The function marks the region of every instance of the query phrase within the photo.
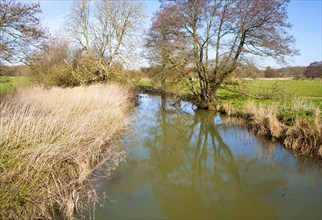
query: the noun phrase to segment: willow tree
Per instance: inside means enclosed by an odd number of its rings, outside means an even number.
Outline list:
[[[177,0],[162,9],[175,6],[176,10],[172,12],[180,17],[180,21],[184,23],[179,26],[191,43],[193,58],[192,66],[196,75],[195,80],[200,90],[194,91],[199,100],[200,107],[207,108],[210,102],[216,99],[218,90],[226,78],[231,75],[244,58],[250,55],[255,55],[265,57],[271,57],[280,62],[285,62],[287,56],[291,56],[298,53],[292,46],[295,39],[286,32],[291,26],[287,21],[287,7],[289,0],[181,0]]]
[[[85,58],[92,71],[92,73],[104,75],[110,78],[110,68],[114,62],[119,61],[125,62],[130,59],[133,51],[136,45],[136,33],[140,28],[143,16],[143,7],[139,2],[131,0],[100,0],[96,1],[80,0],[76,0],[71,10],[66,22],[66,29],[71,40],[72,40],[74,48],[77,48],[77,55],[74,59]]]

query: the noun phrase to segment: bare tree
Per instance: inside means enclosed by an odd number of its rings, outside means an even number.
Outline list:
[[[41,12],[39,3],[16,2],[11,0],[0,0],[0,63],[9,62],[25,62],[27,57],[34,47],[41,47],[45,36],[45,30],[41,27],[39,19],[37,16]]]
[[[135,46],[135,32],[139,29],[143,16],[142,6],[139,2],[131,0],[121,0],[117,1],[111,0],[100,0],[95,2],[95,4],[90,1],[84,0],[76,0],[66,23],[66,28],[71,39],[73,40],[74,46],[82,50],[83,56],[87,58],[91,65],[95,67],[95,72],[103,76],[111,77],[109,70],[113,63],[119,60],[125,63],[130,56],[129,55]]]
[[[248,55],[252,55],[272,57],[279,62],[286,62],[285,57],[297,54],[296,50],[291,47],[294,41],[293,37],[288,35],[287,30],[291,26],[287,21],[287,4],[290,0],[183,0],[173,2],[177,9],[176,14],[180,15],[187,37],[192,40],[194,63],[194,70],[197,75],[197,80],[200,90],[198,93],[199,103],[200,107],[207,108],[210,102],[215,99],[219,88],[227,77],[232,74],[237,67]]]

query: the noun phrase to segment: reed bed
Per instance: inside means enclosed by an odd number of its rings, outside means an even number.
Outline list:
[[[0,104],[0,219],[53,219],[58,211],[67,219],[72,219],[75,213],[82,213],[85,209],[98,202],[99,197],[94,189],[91,176],[93,170],[105,162],[109,164],[106,173],[107,177],[125,156],[124,152],[120,151],[113,143],[122,133],[126,127],[125,119],[129,106],[129,90],[113,84],[107,85],[97,85],[64,89],[60,88],[53,88],[46,90],[42,88],[28,88],[18,91],[13,95],[2,97]]]

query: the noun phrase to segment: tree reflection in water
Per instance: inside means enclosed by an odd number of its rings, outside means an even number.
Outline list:
[[[159,218],[182,219],[250,219],[267,219],[278,218],[282,195],[281,190],[286,188],[288,181],[284,176],[283,172],[291,172],[286,168],[281,166],[278,173],[274,168],[275,164],[266,162],[270,160],[274,160],[276,145],[263,141],[252,141],[260,146],[254,156],[250,156],[249,146],[245,146],[245,140],[236,137],[235,132],[243,132],[226,125],[216,118],[213,112],[200,110],[191,111],[191,107],[183,106],[181,102],[175,103],[164,99],[158,100],[148,98],[142,101],[137,114],[138,118],[131,133],[125,140],[125,144],[128,155],[126,165],[120,170],[119,179],[114,188],[110,184],[109,191],[118,191],[120,195],[126,194],[127,199],[118,202],[114,209],[117,214],[112,218]],[[239,136],[246,136],[243,133]]]
[[[264,212],[266,218],[275,218],[276,206],[268,201],[268,196],[283,186],[284,182],[282,177],[272,179],[268,176],[262,176],[263,172],[269,173],[268,167],[259,164],[254,160],[248,160],[241,158],[235,159],[229,147],[224,141],[221,132],[229,129],[222,125],[216,125],[213,112],[198,110],[192,115],[175,110],[171,103],[163,99],[158,109],[155,109],[155,114],[151,116],[149,111],[141,117],[145,119],[137,128],[139,132],[147,132],[144,139],[140,140],[143,148],[148,152],[148,158],[134,158],[128,157],[128,164],[136,164],[136,173],[132,170],[129,178],[132,182],[130,192],[134,191],[148,181],[151,181],[155,197],[159,204],[163,215],[170,218],[242,218],[258,216],[262,217]],[[144,177],[138,173],[145,173]],[[128,144],[131,149],[131,140]]]

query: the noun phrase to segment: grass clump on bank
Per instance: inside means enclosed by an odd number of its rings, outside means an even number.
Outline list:
[[[129,91],[114,84],[107,85],[94,85],[87,87],[79,87],[66,89],[56,88],[45,90],[41,88],[26,88],[2,99],[0,105],[0,219],[29,219],[33,218],[52,219],[57,210],[67,218],[72,218],[75,211],[80,212],[89,204],[97,202],[98,197],[91,182],[91,172],[102,163],[109,162],[108,175],[124,157],[124,153],[119,151],[113,144],[113,140],[120,136],[126,125],[124,120],[129,106],[128,95]]]
[[[280,141],[284,147],[300,154],[303,155],[314,158],[322,159],[322,126],[320,114],[320,110],[316,107],[314,115],[312,119],[296,118],[295,123],[291,126],[289,126],[280,121],[277,116],[278,108],[273,106],[269,106],[257,105],[252,102],[248,102],[243,109],[242,113],[237,113],[238,116],[245,119],[245,123],[248,128],[258,135],[271,137],[273,140]]]

